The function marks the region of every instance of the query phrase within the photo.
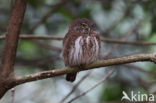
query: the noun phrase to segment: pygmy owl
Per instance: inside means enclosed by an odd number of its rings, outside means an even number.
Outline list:
[[[96,31],[94,23],[87,19],[83,18],[81,19],[77,19],[70,23],[69,29],[67,33],[64,38],[63,43],[63,50],[62,52],[64,61],[66,66],[80,66],[85,65],[97,60],[99,55],[100,49],[100,39],[97,31]],[[73,82],[75,80],[76,76],[77,73],[68,73],[65,80]]]

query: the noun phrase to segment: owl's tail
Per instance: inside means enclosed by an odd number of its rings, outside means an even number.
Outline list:
[[[76,79],[76,77],[77,73],[68,73],[66,76],[66,80],[72,82]]]

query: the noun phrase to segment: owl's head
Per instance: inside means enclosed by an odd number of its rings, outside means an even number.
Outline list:
[[[70,30],[72,30],[72,31],[84,34],[90,34],[90,33],[95,31],[95,24],[91,21],[85,18],[80,18],[82,19],[77,19],[73,21],[70,25]]]

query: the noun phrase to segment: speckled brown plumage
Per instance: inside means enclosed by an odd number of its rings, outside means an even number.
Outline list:
[[[84,18],[82,19],[77,19],[72,22],[69,27],[69,31],[68,32],[64,38],[63,43],[63,53],[62,51],[64,61],[66,66],[76,66],[85,65],[90,63],[98,59],[99,54],[100,50],[100,39],[97,31],[95,30],[94,23],[93,23],[89,20]],[[71,82],[75,80],[76,77],[76,73],[70,73],[69,75],[68,73],[66,79]]]

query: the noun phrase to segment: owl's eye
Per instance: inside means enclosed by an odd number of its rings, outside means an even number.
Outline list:
[[[92,28],[96,28],[95,23],[94,25],[93,23]]]
[[[92,25],[91,26],[93,30],[97,30],[97,26],[94,24]]]
[[[83,22],[81,25],[82,28],[85,28],[86,26],[85,22],[84,24]]]

